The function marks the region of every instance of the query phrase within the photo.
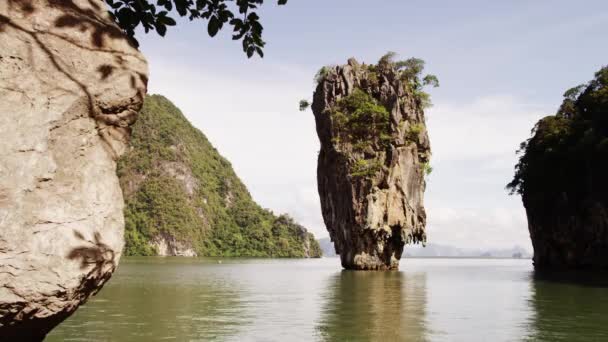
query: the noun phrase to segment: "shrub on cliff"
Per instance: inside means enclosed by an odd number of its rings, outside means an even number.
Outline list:
[[[380,58],[377,64],[363,64],[359,66],[365,72],[364,76],[368,85],[377,85],[378,81],[379,73],[388,74],[392,74],[392,76],[402,80],[407,87],[407,91],[411,91],[423,108],[431,106],[430,97],[423,89],[426,86],[439,87],[439,80],[435,75],[429,74],[422,76],[424,69],[425,62],[421,59],[413,57],[405,60],[395,60],[397,54],[393,52],[388,52]],[[321,68],[315,75],[314,79],[317,84],[321,83],[327,76],[334,72],[337,66],[333,65],[328,65]],[[306,110],[311,105],[309,100],[304,99],[299,101],[299,107],[300,111]]]
[[[365,157],[375,151],[388,149],[396,127],[391,127],[390,114],[387,108],[389,99],[384,99],[385,104],[376,96],[381,93],[380,84],[381,77],[384,82],[398,81],[402,93],[409,94],[417,102],[416,106],[422,109],[431,106],[430,97],[424,90],[425,86],[439,87],[439,83],[436,76],[429,74],[423,76],[424,61],[417,58],[411,58],[404,60],[395,60],[396,54],[388,51],[375,65],[352,63],[361,83],[349,94],[339,99],[326,111],[332,117],[333,131],[332,141],[338,150],[350,151],[360,155],[355,159],[350,168],[350,175],[354,177],[373,177],[382,167],[382,161],[377,159]],[[412,143],[418,143],[420,133],[426,130],[423,122],[410,125],[405,139]],[[324,81],[329,77],[337,77],[336,71],[339,66],[323,66],[315,76],[315,80],[318,84]],[[311,105],[308,100],[304,99],[299,102],[300,112],[305,110]],[[432,169],[426,160],[425,174],[429,174]]]
[[[331,112],[336,129],[340,134],[337,138],[343,141],[348,141],[354,146],[363,143],[365,147],[366,144],[374,140],[376,136],[383,134],[390,134],[390,129],[389,114],[386,108],[380,104],[371,96],[360,89],[355,89],[351,94],[339,100]]]

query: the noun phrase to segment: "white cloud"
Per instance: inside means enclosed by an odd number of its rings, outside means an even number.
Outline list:
[[[196,68],[167,66],[161,61],[151,59],[151,75],[150,92],[164,95],[177,105],[194,125],[201,130],[218,149],[232,164],[239,177],[243,180],[258,203],[278,213],[288,213],[315,233],[317,237],[327,236],[321,215],[316,183],[316,162],[319,146],[312,113],[298,111],[298,103],[301,98],[311,97],[313,71],[306,72],[294,67],[284,65],[274,66],[261,66],[253,70],[245,68],[228,73],[218,70],[203,70]]]
[[[475,100],[471,103],[462,105],[440,104],[428,110],[427,119],[435,160],[458,160],[478,158],[495,158],[507,155],[512,156],[520,142],[529,137],[531,128],[538,119],[547,114],[540,109],[524,104],[511,96],[487,96]]]
[[[505,186],[511,179],[517,158],[515,151],[521,142],[529,137],[531,129],[538,119],[548,114],[549,110],[528,105],[511,96],[486,96],[465,104],[440,104],[428,111],[427,118],[433,154],[432,162],[434,170],[430,177],[425,197],[428,210],[429,242],[448,244],[466,248],[476,248],[483,246],[494,248],[508,248],[518,244],[531,250],[525,213],[519,197],[508,195]]]
[[[448,245],[466,248],[484,249],[499,248],[508,248],[518,245],[531,251],[531,245],[527,228],[527,223],[524,211],[519,208],[499,207],[479,209],[481,208],[474,208],[431,207],[427,212],[429,219],[427,226],[427,237],[430,242],[437,244]]]

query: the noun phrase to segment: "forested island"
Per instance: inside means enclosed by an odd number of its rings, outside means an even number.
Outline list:
[[[203,133],[190,124],[178,108],[162,95],[147,95],[138,119],[133,127],[130,150],[118,161],[118,173],[126,202],[125,213],[125,255],[235,256],[272,257],[321,257],[321,250],[313,235],[287,215],[277,215],[255,203],[245,186],[235,173],[230,163],[212,146]]]
[[[521,195],[527,213],[529,230],[534,249],[534,264],[537,269],[608,269],[608,66],[596,72],[594,80],[565,91],[563,102],[555,115],[545,117],[535,125],[532,137],[520,145],[521,156],[517,165],[514,178],[508,187],[512,192]]]

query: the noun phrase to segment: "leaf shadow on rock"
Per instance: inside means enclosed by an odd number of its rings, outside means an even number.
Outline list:
[[[104,142],[108,143],[111,134],[129,130],[143,101],[148,77],[145,73],[135,69],[132,62],[145,64],[145,59],[134,49],[128,49],[134,45],[105,14],[105,5],[102,1],[83,0],[0,0],[0,42],[21,41],[26,48],[20,51],[13,46],[0,48],[0,64],[13,63],[21,69],[28,71],[42,87],[61,91],[87,103],[89,113],[83,112],[81,116],[87,115],[97,123],[99,134]],[[42,341],[48,332],[74,312],[91,294],[95,294],[110,277],[116,266],[116,259],[121,251],[114,251],[103,241],[100,232],[95,232],[89,241],[81,232],[74,231],[74,236],[82,243],[68,252],[64,257],[77,263],[84,272],[77,288],[59,288],[55,291],[31,297],[26,290],[26,286],[13,286],[22,279],[14,279],[11,284],[0,284],[0,289],[11,295],[0,297],[0,341]],[[114,103],[106,103],[97,98],[93,88],[101,82],[112,82],[113,76],[122,83],[124,74],[130,87],[135,91],[133,96],[128,95]],[[102,62],[98,65],[74,64],[69,53],[77,56],[79,52],[98,54]],[[10,78],[1,82],[12,82],[17,88],[12,90],[27,96],[31,89],[26,88],[29,83],[21,81],[13,75],[2,75]],[[35,72],[37,67],[41,67],[54,77],[45,77]],[[90,66],[98,73],[98,79],[91,79]],[[11,262],[7,258],[4,266],[11,267]],[[90,72],[81,72],[85,67]],[[48,19],[51,24],[44,26]]]
[[[68,253],[67,258],[71,260],[79,261],[81,270],[91,269],[86,276],[86,280],[80,287],[91,287],[95,288],[85,292],[88,293],[96,293],[105,282],[109,278],[116,268],[116,263],[115,259],[116,255],[115,251],[106,244],[102,242],[102,238],[100,232],[95,232],[92,240],[87,240],[80,231],[74,230],[74,236],[85,244],[74,248]]]
[[[134,111],[128,104],[110,105],[98,102],[87,84],[95,84],[89,79],[83,82],[77,72],[67,69],[68,62],[62,60],[62,51],[50,48],[46,42],[50,39],[58,39],[70,45],[76,50],[90,51],[102,54],[108,54],[107,59],[110,63],[102,63],[96,67],[99,77],[98,81],[110,81],[111,77],[119,71],[129,74],[129,84],[132,89],[139,90],[138,83],[142,83],[145,89],[148,79],[146,74],[139,71],[130,69],[125,58],[135,58],[145,63],[144,59],[139,54],[113,49],[109,41],[113,40],[126,42],[135,49],[134,43],[109,18],[100,16],[101,4],[95,1],[87,0],[91,8],[82,8],[72,0],[45,0],[46,6],[58,9],[61,14],[54,18],[52,27],[45,30],[25,27],[16,20],[11,20],[13,10],[26,18],[34,16],[38,11],[46,9],[36,6],[42,3],[30,0],[7,0],[8,15],[0,14],[0,35],[11,34],[9,28],[25,34],[31,38],[35,49],[42,51],[48,58],[52,67],[69,79],[81,92],[86,97],[89,115],[104,126],[114,126],[119,130],[123,130],[133,123],[139,106]],[[74,31],[88,34],[90,38],[89,45],[75,38]],[[145,91],[137,91],[138,102],[142,104]],[[112,134],[99,134],[112,146],[110,139]],[[132,115],[123,115],[126,110]],[[32,55],[29,60],[34,60]]]
[[[109,279],[116,268],[116,252],[103,242],[100,232],[95,232],[91,241],[80,232],[74,229],[73,234],[82,244],[72,249],[65,257],[70,260],[77,261],[81,270],[88,270],[83,276],[80,284],[77,288],[69,290],[73,295],[71,301],[81,304],[85,302],[89,296],[97,293]],[[67,318],[74,312],[76,307],[64,307],[43,319],[36,316],[41,309],[23,307],[19,310],[15,310],[14,303],[0,303],[0,341],[14,341],[35,342],[42,341],[51,330]],[[66,295],[68,289],[64,289],[53,294],[48,298],[40,298],[42,302],[53,301],[53,297]]]

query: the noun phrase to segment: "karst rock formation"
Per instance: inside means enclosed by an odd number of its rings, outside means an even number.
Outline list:
[[[312,106],[321,147],[318,157],[317,179],[323,217],[331,238],[344,268],[359,270],[397,270],[405,243],[425,242],[426,213],[423,204],[423,196],[426,184],[425,175],[431,154],[424,116],[424,98],[420,94],[418,85],[393,63],[386,61],[373,65],[360,64],[352,57],[346,65],[327,67],[321,70],[317,78],[318,84],[314,93]]]
[[[134,122],[146,91],[147,63],[141,54],[124,36],[108,15],[105,3],[99,0],[5,0],[0,2],[0,204],[0,341],[35,341],[43,339],[48,332],[103,286],[117,266],[123,245],[123,199],[116,172],[116,158],[125,150],[129,135],[129,126]]]
[[[512,191],[520,194],[526,211],[530,235],[534,251],[534,263],[536,270],[608,270],[608,66],[596,72],[594,79],[565,92],[563,101],[556,114],[541,119],[534,127],[532,137],[521,144],[521,156],[517,165],[514,179],[508,186]]]

